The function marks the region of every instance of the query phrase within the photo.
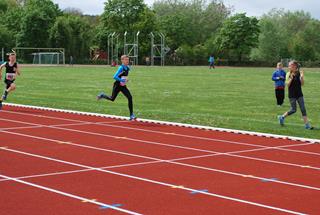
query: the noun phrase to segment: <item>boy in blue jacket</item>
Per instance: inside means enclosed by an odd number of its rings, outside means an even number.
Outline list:
[[[286,73],[283,69],[283,65],[282,63],[278,63],[277,66],[277,70],[273,72],[272,79],[275,83],[275,93],[277,101],[277,105],[281,107],[284,101],[285,95],[285,87]]]
[[[120,92],[122,92],[128,100],[128,106],[130,114],[130,120],[135,120],[136,118],[133,112],[133,105],[132,96],[128,88],[127,89],[128,76],[130,72],[129,63],[129,57],[126,55],[122,55],[121,58],[122,65],[120,66],[119,67],[117,71],[113,77],[115,80],[113,87],[112,94],[113,95],[109,96],[104,93],[100,93],[97,97],[98,100],[105,99],[109,100],[113,102],[117,97]]]

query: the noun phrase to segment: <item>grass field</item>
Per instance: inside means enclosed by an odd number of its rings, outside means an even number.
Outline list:
[[[278,108],[275,101],[273,83],[270,78],[274,68],[219,68],[211,71],[206,67],[134,67],[131,73],[129,87],[134,97],[135,112],[137,117],[220,127],[271,133],[320,139],[320,130],[309,131],[304,129],[300,112],[286,119],[286,123],[284,127],[279,126],[276,116],[288,110],[289,106],[287,94],[284,107]],[[119,96],[115,103],[104,101],[96,102],[96,96],[100,91],[111,92],[115,68],[105,67],[26,67],[21,70],[23,74],[17,81],[18,90],[8,98],[8,102],[76,110],[128,116],[127,101],[123,95]],[[307,111],[312,123],[316,127],[320,127],[320,69],[305,69],[306,85],[304,91]],[[1,87],[5,87],[2,82]]]

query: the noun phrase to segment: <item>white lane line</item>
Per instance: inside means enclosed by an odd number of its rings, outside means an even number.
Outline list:
[[[81,170],[65,171],[61,172],[57,172],[41,174],[24,176],[15,177],[18,179],[22,179],[37,178],[51,176],[63,175],[76,173],[87,172],[94,171],[91,169],[79,169]],[[95,168],[106,169],[113,169],[125,167],[137,166],[151,164],[155,163],[159,163],[159,161],[150,161],[148,162],[143,162],[128,164],[119,165],[102,167],[97,167]],[[9,181],[6,179],[0,179],[0,182],[7,181]]]
[[[172,188],[178,186],[178,185],[168,183],[149,179],[135,176],[116,172],[112,171],[85,165],[62,160],[44,156],[39,155],[25,152],[11,149],[1,149],[3,150],[25,155],[38,158],[52,161],[70,165],[94,170],[101,172],[108,173],[114,175],[121,176],[123,177],[137,180],[147,182],[164,186]],[[219,198],[229,200],[236,202],[252,205],[273,210],[280,211],[292,214],[299,214],[299,215],[303,214],[303,213],[286,209],[277,207],[275,207],[263,204],[231,197],[217,194],[209,192],[202,192],[198,190],[190,188],[184,187],[179,189],[186,190],[190,192],[197,192],[202,194]],[[12,178],[12,180],[16,181],[16,180],[20,181],[22,180]],[[9,178],[5,176],[4,178],[8,179]],[[86,199],[80,199],[83,200],[88,200]],[[0,177],[2,176],[1,174]]]
[[[148,141],[134,138],[122,137],[117,136],[113,135],[104,134],[93,132],[84,131],[80,130],[67,128],[51,126],[45,126],[45,127],[59,130],[70,131],[80,133],[88,134],[96,136],[100,136],[112,138],[129,140],[135,142],[157,145],[169,147],[195,151],[201,152],[212,153],[220,153],[211,150],[207,150],[190,147],[186,147],[182,146],[167,144],[159,142],[152,141]],[[276,149],[280,148],[285,151],[289,151],[291,150],[286,148],[288,147],[280,147],[282,146],[276,147],[269,147],[259,146],[259,148],[268,149]],[[294,152],[297,152],[305,154],[312,154],[314,155],[315,153],[297,150],[294,150]],[[5,119],[0,119],[0,120],[4,120],[11,121],[17,123],[19,123],[20,121],[15,120]],[[301,143],[303,144],[298,144],[301,145],[312,145],[312,143]],[[33,123],[29,123],[28,124],[34,125],[38,125],[40,124]],[[26,123],[22,121],[20,122],[22,123]],[[0,131],[1,132],[6,132],[4,131]]]
[[[172,164],[194,168],[204,170],[226,174],[242,177],[245,177],[249,174],[240,173],[212,168],[205,167],[182,163],[174,161],[169,161],[152,157],[147,156],[143,156],[134,154],[111,150],[95,147],[83,145],[72,143],[65,143],[67,144],[80,147],[88,148],[96,150],[105,151],[124,155],[137,157],[156,161],[169,163]],[[277,180],[271,182],[292,186],[299,187],[307,189],[316,190],[320,190],[320,188],[301,184],[286,182],[286,181]],[[47,138],[39,137],[31,135],[28,135],[12,132],[3,131],[3,132],[21,136],[50,141],[56,143],[60,141],[56,140],[55,140]],[[267,178],[255,176],[251,177],[258,180],[266,180]],[[198,157],[203,157],[203,155],[202,155]]]
[[[35,128],[39,128],[44,127],[42,125],[39,125],[35,126],[26,126],[14,127],[0,128],[0,131],[11,130],[15,130],[28,129]]]
[[[127,214],[136,215],[142,215],[139,213],[135,212],[117,207],[104,203],[83,197],[69,193],[47,187],[33,183],[32,183],[15,178],[0,174],[0,177],[26,185],[37,188],[43,190],[58,194],[71,198],[76,199],[97,205],[98,205],[102,207],[107,207],[111,209],[119,211]]]
[[[260,161],[279,164],[293,166],[312,169],[319,170],[320,170],[320,168],[306,165],[302,165],[293,163],[277,161],[249,156],[245,156],[235,155],[232,153],[222,153],[214,151],[210,151],[210,153],[216,153],[213,155],[223,155],[242,158],[247,159]],[[96,124],[100,124],[100,123],[80,122],[79,123],[67,124],[63,124],[51,125],[49,126],[56,127],[72,126],[77,125]],[[0,131],[3,130],[27,129],[31,128],[35,128],[44,127],[43,125],[38,125],[40,126],[18,127],[14,128],[0,129]],[[301,151],[299,150],[285,149],[283,150],[286,151],[301,153]],[[135,129],[133,130],[137,130],[148,131],[158,133],[162,133],[166,134],[163,132],[153,131],[142,129]],[[290,147],[304,145],[309,145],[309,143],[305,144],[304,142],[303,144],[289,145]],[[315,155],[320,155],[319,153],[312,152],[308,152],[308,154]],[[267,147],[269,148],[267,149],[275,149],[282,150],[284,149],[277,147],[273,148]],[[181,135],[176,134],[174,133],[170,133],[170,135],[176,135],[181,136]],[[127,127],[121,126],[117,126],[116,127],[121,128],[125,128]],[[212,140],[214,139],[208,138],[203,138],[206,140]],[[183,135],[182,136],[186,136],[192,138],[193,138],[193,136]],[[211,157],[211,154],[210,155],[206,155],[206,157]],[[204,139],[200,137],[198,138],[195,139]],[[246,150],[245,150],[244,152],[251,152]],[[304,154],[307,151],[303,151]],[[120,121],[118,122],[122,122],[124,121]],[[253,151],[257,151],[259,150],[255,150]]]
[[[161,161],[150,161],[127,164],[125,164],[110,166],[100,167],[98,168],[105,169],[111,169],[127,167],[138,166],[153,164],[164,163],[164,162],[177,161],[189,160],[201,158],[211,157],[225,154],[238,153],[252,151],[254,150],[244,150],[242,151],[238,151],[226,153],[213,154],[209,154],[196,156],[186,157],[173,159]],[[57,172],[42,174],[24,176],[16,177],[18,179],[23,179],[34,178],[52,176],[69,174],[76,173],[92,171],[91,169],[82,169],[80,170]],[[320,170],[320,168],[318,168],[310,166],[306,166],[296,165],[299,167]],[[7,181],[7,179],[0,179],[0,182],[5,181]],[[258,149],[255,151],[260,150],[262,149]],[[295,165],[293,164],[293,166],[297,166]]]
[[[285,165],[299,167],[305,168],[307,166],[305,165],[295,164],[293,163],[283,162],[265,159],[246,156],[235,155],[235,154],[249,152],[262,151],[266,150],[279,149],[287,147],[290,147],[304,145],[308,145],[312,143],[303,143],[301,144],[291,145],[287,145],[279,147],[269,147],[256,149],[242,150],[238,151],[234,151],[223,153],[209,150],[211,151],[206,150],[205,152],[210,154],[204,156],[204,157],[208,157],[220,155],[224,155],[228,156],[239,157],[246,159],[255,160],[271,163],[275,163]],[[62,142],[59,140],[46,138],[42,138],[37,136],[31,135],[24,135],[20,133],[12,132],[10,133],[13,134],[27,137],[34,138],[51,141],[56,142]],[[63,143],[66,144],[77,146],[86,147],[88,148],[101,150],[103,150],[101,148],[91,147],[85,145],[81,145],[73,143]],[[118,151],[112,150],[108,150],[109,152],[116,153],[120,153],[126,155],[133,156],[137,157],[139,155],[136,154],[126,153]],[[154,157],[140,156],[141,158],[150,159],[154,159]],[[318,167],[310,167],[308,168],[318,170]],[[106,150],[107,149],[103,149],[105,152]],[[3,132],[8,133],[8,132],[3,131]]]
[[[46,127],[46,125],[40,124],[38,125],[23,126],[17,127],[12,127],[4,128],[0,128],[0,131],[15,130],[32,129],[37,128],[41,128]],[[58,126],[56,127],[70,126],[81,125],[92,124],[87,122],[83,122],[81,123],[66,124],[62,124],[50,125],[51,126]],[[19,122],[20,124],[24,124],[21,122],[21,123]],[[0,119],[0,120],[4,120],[2,119]],[[8,121],[10,120],[5,120]]]
[[[15,177],[17,179],[23,179],[36,178],[52,176],[63,175],[77,173],[93,171],[92,169],[82,169],[78,170],[68,171],[56,172],[48,173],[32,175]],[[98,167],[96,168],[107,169],[111,169],[127,167],[135,166],[144,165],[155,163],[159,163],[159,161],[150,161],[148,162],[143,162],[128,164],[116,165],[112,166]],[[7,179],[0,179],[0,182],[7,181],[9,180]],[[0,149],[1,151],[1,146]]]
[[[243,145],[248,146],[264,148],[262,147],[268,147],[270,146],[252,144],[234,141],[230,141],[226,140],[211,138],[202,137],[194,136],[180,134],[170,133],[150,130],[144,129],[128,128],[126,129],[137,130],[146,131],[156,133],[164,134],[169,135],[167,134],[174,135],[188,138],[199,139],[204,140],[217,142],[221,142],[239,145]],[[314,153],[306,151],[298,150],[293,151],[305,154],[311,154],[315,155]],[[29,115],[33,116],[38,117],[38,115],[21,113],[17,112],[11,112],[14,113],[25,115]],[[122,128],[125,128],[125,126],[108,125],[104,125],[105,126],[110,126]],[[50,118],[59,119],[64,119],[62,118],[54,117],[50,117]],[[85,123],[87,121],[76,120],[78,122],[83,122]],[[282,149],[280,150],[287,151],[292,151],[287,149]],[[91,123],[94,124],[100,125],[99,123]],[[17,121],[14,120],[12,121],[17,123]],[[10,112],[12,111],[8,111],[6,112]],[[50,127],[54,127],[56,126],[52,126]],[[212,150],[211,152],[208,153],[212,153]],[[72,121],[76,121],[74,120],[72,120]],[[21,123],[23,123],[22,120]],[[103,124],[101,124],[102,126],[103,126]],[[42,116],[45,117],[47,116]],[[30,123],[33,124],[35,123]],[[201,151],[204,152],[206,151]]]
[[[106,124],[121,123],[125,122],[126,123],[131,123],[131,121],[125,120],[118,120],[103,122],[94,122],[79,120],[72,119],[66,118],[56,117],[44,115],[39,115],[28,113],[15,112],[15,111],[2,110],[1,112],[9,113],[14,114],[18,114],[28,116],[32,116],[40,118],[45,118],[58,120],[65,121],[74,122],[75,124],[78,123],[86,123],[90,124],[101,123]],[[61,125],[63,125],[62,123]]]
[[[172,126],[191,128],[196,129],[230,133],[247,135],[254,136],[279,139],[286,139],[296,141],[308,142],[313,143],[320,143],[320,139],[314,139],[297,137],[291,136],[279,135],[267,133],[256,132],[240,130],[232,129],[221,128],[206,126],[188,124],[171,122],[155,120],[146,119],[138,118],[137,121],[152,124],[158,124]],[[21,108],[35,110],[47,111],[51,112],[66,113],[75,115],[90,116],[100,117],[105,118],[112,119],[125,120],[129,121],[129,117],[117,116],[113,115],[101,114],[89,112],[85,112],[70,110],[52,108],[35,106],[9,103],[5,103],[6,106],[16,107]]]

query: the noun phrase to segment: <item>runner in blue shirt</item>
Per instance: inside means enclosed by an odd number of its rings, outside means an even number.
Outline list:
[[[109,96],[104,93],[100,93],[97,97],[98,100],[105,99],[109,100],[113,102],[117,97],[119,93],[120,92],[121,92],[125,95],[128,100],[128,105],[130,113],[130,120],[135,120],[136,118],[133,112],[133,105],[132,96],[129,90],[126,85],[128,81],[128,76],[130,72],[129,63],[129,57],[126,55],[122,55],[121,58],[122,65],[120,66],[119,67],[117,71],[113,77],[115,80],[113,87],[112,95],[110,96]]]

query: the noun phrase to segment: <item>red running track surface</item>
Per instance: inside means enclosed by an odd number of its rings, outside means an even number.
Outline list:
[[[99,117],[18,107],[6,107],[0,113],[0,214],[155,214],[320,214],[319,200],[320,196],[320,145],[311,143],[230,133],[156,124]]]

